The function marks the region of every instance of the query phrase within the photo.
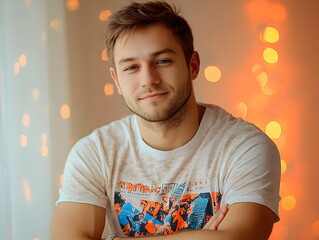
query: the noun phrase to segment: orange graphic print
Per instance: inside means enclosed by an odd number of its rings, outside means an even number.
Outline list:
[[[118,221],[125,235],[133,237],[152,235],[165,235],[175,233],[175,232],[187,229],[202,229],[212,216],[217,212],[220,207],[221,198],[221,194],[217,192],[208,192],[188,194],[183,194],[186,184],[185,182],[173,188],[169,195],[160,195],[160,201],[155,201],[146,199],[147,196],[143,196],[137,205],[133,207],[132,203],[122,196],[121,192],[115,192],[114,206],[118,219]],[[130,191],[133,189],[133,185],[127,185],[127,190]],[[139,189],[146,190],[145,185],[136,186],[141,188]],[[161,187],[156,190],[160,192]],[[152,187],[148,187],[147,189],[152,189]],[[123,183],[121,187],[125,187]]]

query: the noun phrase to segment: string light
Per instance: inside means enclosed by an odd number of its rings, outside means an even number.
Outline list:
[[[290,195],[288,196],[283,197],[281,201],[281,205],[283,209],[283,210],[288,211],[293,210],[291,209],[295,208],[296,202],[296,198],[294,196]]]
[[[110,10],[104,10],[100,12],[99,16],[99,20],[103,22],[106,22],[108,19],[112,14]]]
[[[113,95],[114,91],[113,85],[109,83],[106,83],[104,87],[104,93],[106,96],[110,96]]]
[[[60,116],[64,119],[69,119],[70,117],[70,109],[69,105],[65,104],[63,104],[60,109]]]
[[[265,131],[265,133],[271,138],[279,138],[281,134],[281,126],[278,122],[274,121],[269,122],[266,126]]]
[[[209,66],[205,68],[204,74],[206,78],[209,82],[217,82],[219,81],[221,77],[221,73],[220,69],[216,66]]]
[[[279,58],[277,51],[275,49],[268,47],[263,51],[263,56],[264,60],[268,63],[273,64],[278,62],[278,58]]]

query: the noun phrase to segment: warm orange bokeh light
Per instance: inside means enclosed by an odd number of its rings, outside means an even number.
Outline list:
[[[272,121],[268,123],[265,128],[265,133],[271,138],[279,138],[281,135],[282,130],[281,126],[278,122],[274,121]]]
[[[221,73],[220,69],[216,66],[209,66],[205,68],[204,74],[206,78],[209,82],[217,82],[219,81],[221,77]]]
[[[22,118],[22,122],[24,127],[29,127],[30,125],[30,118],[29,114],[24,114]]]
[[[239,104],[238,102],[236,106],[236,110],[239,118],[240,116],[242,119],[246,119],[245,118],[247,115],[247,109],[248,109],[246,104],[243,102],[239,102]]]
[[[285,173],[287,169],[287,165],[285,161],[283,160],[281,160],[281,175]]]
[[[275,91],[270,87],[266,85],[266,86],[261,87],[261,90],[264,95],[270,96],[274,95]]]
[[[42,145],[46,145],[47,141],[47,137],[46,133],[43,133],[41,139]]]
[[[67,0],[66,5],[67,9],[70,11],[74,11],[78,9],[80,4],[78,0]]]
[[[65,104],[61,106],[60,110],[60,114],[63,119],[69,119],[70,117],[70,109],[69,105]]]
[[[41,155],[44,157],[48,155],[48,149],[47,145],[41,145]]]
[[[105,22],[106,22],[111,15],[112,15],[110,10],[104,10],[100,12],[99,16],[99,20]]]
[[[103,50],[101,56],[101,57],[103,61],[107,61],[108,59],[107,52],[106,48],[104,49]]]
[[[258,73],[257,79],[261,87],[265,87],[268,81],[268,76],[266,72],[262,71],[259,75]]]
[[[20,70],[20,66],[18,62],[17,61],[14,65],[14,73],[15,75],[19,74]]]
[[[113,95],[114,91],[114,88],[112,84],[108,83],[106,83],[104,87],[104,93],[106,96],[110,96]]]
[[[286,196],[281,199],[281,205],[283,210],[288,211],[293,210],[291,209],[295,208],[296,202],[296,198],[294,196],[290,195],[288,196]]]
[[[262,40],[269,43],[275,43],[279,41],[279,33],[277,29],[273,27],[268,27],[270,26],[266,27],[262,35]]]
[[[27,58],[25,54],[21,54],[19,58],[19,64],[21,67],[25,67],[27,63]]]
[[[23,179],[23,189],[25,200],[28,202],[26,203],[30,203],[31,201],[31,189],[29,183],[27,179]]]
[[[50,26],[50,27],[56,31],[62,31],[62,23],[61,21],[57,19],[53,19],[52,21],[51,19]]]
[[[274,49],[269,47],[267,48],[263,51],[263,59],[268,63],[273,64],[278,62],[278,58],[279,58],[277,51]]]
[[[24,147],[26,146],[28,141],[27,140],[26,134],[25,136],[24,134],[20,136],[20,144],[23,148]]]
[[[258,64],[254,64],[251,71],[252,71],[252,73],[257,75],[261,73],[263,68],[260,64],[256,63]]]

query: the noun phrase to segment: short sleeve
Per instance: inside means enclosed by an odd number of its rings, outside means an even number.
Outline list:
[[[107,202],[107,197],[105,185],[106,185],[105,178],[102,173],[102,162],[98,147],[98,146],[93,132],[92,134],[82,139],[74,145],[70,152],[65,165],[64,174],[64,181],[62,189],[60,191],[60,197],[57,203],[68,201],[69,202],[77,202],[90,204],[106,208]]]
[[[241,202],[254,202],[265,206],[271,209],[277,216],[276,221],[279,221],[278,206],[280,199],[279,193],[280,177],[280,158],[278,150],[275,144],[262,132],[259,132],[248,138],[244,138],[233,152],[230,157],[227,168],[225,172],[224,181],[223,203],[231,204]]]

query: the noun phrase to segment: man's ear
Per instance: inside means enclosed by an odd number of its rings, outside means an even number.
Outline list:
[[[119,84],[116,74],[116,70],[115,69],[111,67],[110,70],[110,74],[112,78],[113,79],[116,86],[119,94],[122,95],[122,91]]]
[[[197,51],[194,51],[190,61],[189,67],[190,71],[190,78],[191,80],[195,80],[197,77],[199,73],[200,67],[200,59],[199,55]]]

